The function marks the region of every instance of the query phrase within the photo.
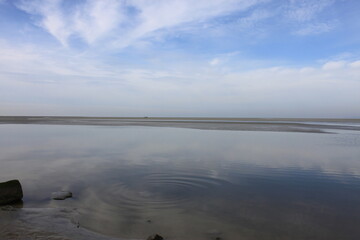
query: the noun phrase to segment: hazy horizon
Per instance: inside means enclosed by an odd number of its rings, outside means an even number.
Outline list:
[[[355,118],[357,117],[351,118],[327,117],[271,117],[273,116],[267,117],[232,117],[224,116],[220,117],[204,116],[150,116],[99,116],[93,115],[95,116],[87,115],[0,115],[0,118],[13,118],[11,117],[18,118],[29,117],[40,118],[44,117],[45,118],[94,118],[105,119],[109,118],[114,119],[150,119],[148,120],[155,119],[190,119],[188,120],[195,119],[193,120],[200,119],[210,119],[208,120],[215,119],[213,120],[219,119],[219,120],[223,119],[227,119],[232,120],[230,119],[247,120],[258,120],[256,119],[263,120],[323,120],[360,120],[360,118]]]
[[[229,0],[209,1],[173,0],[169,1],[119,0],[80,0],[76,1],[50,0],[0,0],[0,116],[34,116],[157,117],[302,118],[360,118],[360,17],[358,13],[360,2],[355,0],[300,0]]]

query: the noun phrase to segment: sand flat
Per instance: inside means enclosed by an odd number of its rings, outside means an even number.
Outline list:
[[[253,131],[265,131],[288,132],[305,132],[320,133],[331,132],[331,130],[353,130],[360,131],[360,119],[332,119],[298,118],[164,118],[156,117],[152,118],[146,117],[142,118],[90,117],[54,117],[20,116],[9,116],[5,117],[0,117],[0,124],[30,124],[65,125],[86,125],[109,126],[139,126],[162,127],[190,128],[194,129],[215,130]]]

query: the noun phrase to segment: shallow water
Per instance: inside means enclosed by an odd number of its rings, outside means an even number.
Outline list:
[[[77,216],[75,224],[98,233],[119,238],[145,239],[149,234],[158,233],[169,239],[214,239],[218,237],[225,239],[360,239],[360,131],[336,130],[336,134],[286,132],[232,131],[132,126],[96,126],[18,125],[0,125],[0,182],[16,178],[21,181],[24,191],[23,209],[52,208],[64,208],[76,209]],[[51,193],[59,190],[71,190],[75,197],[62,201],[50,200]]]

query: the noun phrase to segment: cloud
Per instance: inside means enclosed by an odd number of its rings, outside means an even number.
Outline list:
[[[121,8],[120,9],[122,1],[111,0],[93,1],[83,1],[77,4],[73,2],[74,6],[68,7],[65,6],[63,0],[36,0],[32,1],[23,1],[17,4],[18,8],[30,14],[41,17],[37,24],[46,30],[64,45],[68,45],[68,41],[71,36],[80,37],[89,44],[93,43],[98,39],[110,33],[124,18]]]
[[[61,113],[81,111],[88,114],[119,115],[120,109],[131,115],[149,110],[154,114],[173,113],[193,115],[203,114],[229,116],[235,113],[239,116],[304,115],[324,115],[332,113],[335,105],[338,116],[348,116],[359,111],[360,102],[358,97],[360,66],[356,50],[346,43],[350,37],[329,38],[320,49],[310,36],[303,42],[288,34],[307,36],[332,31],[343,22],[331,19],[325,10],[335,1],[288,0],[281,6],[274,0],[220,0],[216,1],[200,0],[196,1],[190,0],[105,0],[99,1],[89,0],[66,1],[62,0],[17,1],[16,7],[27,13],[14,11],[2,17],[12,20],[3,22],[5,29],[0,35],[5,41],[0,41],[0,101],[7,112],[13,105],[18,113],[26,106],[40,112],[42,107],[61,106]],[[337,52],[351,52],[351,56],[331,58],[323,54],[337,56]],[[333,60],[320,65],[312,65],[319,57]],[[21,15],[22,19],[14,25],[8,24]],[[308,55],[301,52],[303,47],[308,47]],[[5,7],[12,7],[13,2],[8,1]],[[289,63],[300,67],[288,67]],[[257,33],[262,36],[257,40]],[[23,31],[25,27],[32,30]]]
[[[152,41],[160,41],[173,33],[196,33],[203,28],[209,28],[220,25],[225,34],[229,34],[223,26],[232,25],[237,29],[262,36],[265,34],[266,24],[260,25],[265,19],[281,17],[283,21],[291,21],[295,23],[290,31],[295,34],[304,36],[329,32],[335,28],[337,24],[335,20],[322,20],[318,17],[325,9],[333,4],[333,0],[321,0],[317,1],[305,0],[290,0],[284,6],[276,7],[271,4],[272,0],[220,0],[216,1],[200,0],[195,1],[189,0],[156,0],[152,1],[142,0],[104,0],[100,1],[92,0],[67,1],[61,0],[37,0],[27,1],[23,0],[15,5],[35,18],[36,25],[41,27],[53,36],[64,46],[74,46],[79,39],[89,46],[98,46],[113,49],[120,49],[130,46],[146,47]],[[214,22],[210,20],[226,17],[233,18],[232,14],[238,15],[229,22],[220,20]]]
[[[125,21],[125,14],[120,7],[122,5],[120,1],[114,0],[103,0],[101,1],[89,1],[84,4],[84,6],[79,6],[74,14],[74,31],[78,33],[82,37],[90,44],[110,32],[118,26],[118,24]]]
[[[212,66],[214,66],[219,64],[220,62],[221,61],[217,58],[214,58],[208,63]]]
[[[160,30],[178,26],[184,24],[197,22],[198,23],[213,18],[239,11],[243,11],[264,1],[262,0],[243,0],[239,1],[233,0],[226,0],[214,1],[200,0],[196,1],[188,0],[177,0],[169,1],[159,0],[157,1],[135,0],[128,3],[138,10],[137,18],[139,23],[134,30],[129,33],[127,41],[132,41],[143,37],[153,32]],[[119,39],[118,44],[120,45],[128,43],[122,39]]]
[[[351,63],[350,64],[351,67],[356,68],[360,68],[360,59],[359,61],[355,61]]]
[[[253,27],[259,22],[265,19],[267,19],[274,16],[275,14],[275,12],[271,12],[267,10],[263,9],[257,9],[259,10],[255,10],[248,15],[248,16],[240,18],[237,22],[237,25],[242,28],[249,28]]]
[[[334,70],[341,69],[345,67],[347,63],[344,61],[333,61],[325,63],[322,67],[323,70]],[[348,64],[351,65],[355,63],[353,63]]]
[[[306,25],[302,28],[294,32],[295,35],[300,35],[304,36],[309,35],[313,35],[325,33],[330,31],[335,28],[336,25],[333,23],[312,23]]]
[[[336,2],[333,0],[321,0],[317,1],[307,0],[290,0],[288,5],[285,9],[285,14],[286,20],[292,22],[293,28],[298,29],[291,32],[294,34],[303,36],[320,34],[329,32],[334,29],[337,25],[337,20],[329,17],[331,14],[324,14],[327,16],[322,15],[328,7],[332,6]]]
[[[68,28],[68,24],[64,21],[65,17],[60,10],[60,0],[49,1],[41,0],[35,1],[23,1],[17,5],[20,9],[32,14],[37,15],[41,15],[43,19],[39,22],[37,24],[45,29],[56,38],[64,45],[68,44],[67,43],[67,39],[71,34],[71,29]]]
[[[33,1],[23,1],[16,5],[18,8],[32,15],[39,17],[37,24],[51,34],[65,46],[69,44],[71,37],[79,37],[89,44],[93,44],[99,39],[106,37],[110,38],[111,45],[120,48],[125,47],[157,31],[171,28],[185,24],[204,21],[216,17],[238,11],[243,11],[265,0],[224,0],[214,1],[200,0],[196,1],[188,0],[175,0],[171,1],[159,0],[152,1],[138,0],[121,1],[113,0],[109,0],[97,1],[93,0],[73,1],[71,6],[67,6],[63,0],[35,0]]]
[[[292,68],[284,66],[264,67],[252,70],[239,71],[240,62],[227,65],[227,69],[210,66],[207,61],[202,62],[195,60],[185,66],[180,60],[175,68],[170,68],[166,60],[156,66],[143,65],[127,66],[105,64],[102,59],[66,52],[61,55],[58,48],[51,51],[42,51],[38,48],[12,46],[2,42],[0,46],[0,107],[2,114],[29,114],[33,110],[38,114],[48,115],[49,112],[63,114],[136,116],[151,115],[221,116],[296,117],[358,117],[360,98],[358,91],[360,87],[360,72],[359,61],[332,61],[317,67],[307,66]],[[213,57],[213,63],[225,57],[235,53],[230,53]],[[244,62],[250,61],[243,58]]]
[[[326,8],[333,4],[335,0],[319,0],[315,1],[311,0],[290,0],[289,3],[288,9],[286,13],[287,17],[290,19],[300,22],[306,22],[314,19],[320,13]]]

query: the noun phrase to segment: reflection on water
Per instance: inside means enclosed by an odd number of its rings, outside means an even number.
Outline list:
[[[214,239],[218,237],[225,239],[359,239],[360,233],[360,133],[355,131],[340,131],[336,134],[219,131],[145,127],[51,126],[44,125],[0,125],[0,181],[17,178],[22,182],[24,190],[24,208],[70,207],[78,209],[80,226],[114,237],[143,239],[150,234],[159,233],[169,239]],[[50,201],[51,191],[68,190],[73,191],[74,197],[63,201]]]

